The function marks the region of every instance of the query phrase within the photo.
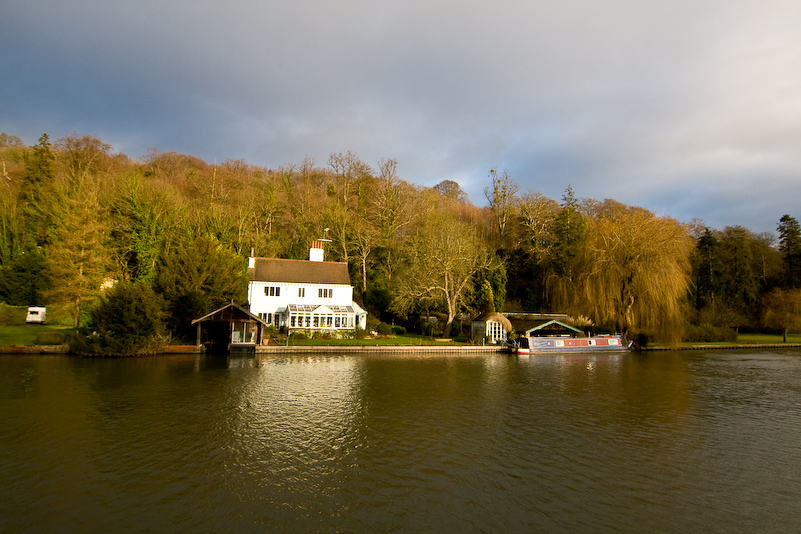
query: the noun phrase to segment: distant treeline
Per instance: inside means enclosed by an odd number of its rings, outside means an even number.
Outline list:
[[[24,146],[16,135],[0,134],[3,192],[0,196],[0,300],[10,305],[69,305],[75,324],[97,321],[89,312],[99,309],[108,288],[124,285],[157,304],[147,314],[162,310],[171,335],[188,336],[187,322],[232,299],[244,304],[246,255],[306,259],[311,241],[323,237],[329,239],[326,260],[348,262],[357,295],[374,318],[415,328],[415,317],[440,315],[445,334],[482,310],[566,312],[587,326],[669,341],[692,335],[739,328],[796,328],[793,300],[801,283],[801,231],[795,217],[777,214],[777,234],[756,234],[741,226],[712,229],[699,222],[686,223],[612,200],[580,199],[568,185],[562,198],[551,199],[535,191],[522,192],[506,171],[489,170],[485,191],[488,207],[473,206],[458,184],[447,180],[429,189],[398,177],[396,160],[384,159],[369,165],[352,153],[334,153],[322,164],[310,159],[268,170],[236,159],[213,165],[191,156],[152,150],[139,162],[117,152],[96,137],[73,135],[51,143],[46,134],[32,147]]]

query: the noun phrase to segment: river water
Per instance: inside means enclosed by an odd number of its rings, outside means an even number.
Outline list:
[[[219,357],[176,355],[131,359],[84,359],[65,356],[0,356],[0,531],[9,532],[627,532],[801,532],[801,350],[745,352],[679,352],[609,355],[558,355],[519,357],[499,354],[453,355],[340,354]]]

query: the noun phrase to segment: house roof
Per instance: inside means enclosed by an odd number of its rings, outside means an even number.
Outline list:
[[[255,258],[255,267],[247,271],[251,281],[268,282],[302,283],[333,284],[350,285],[350,278],[347,263],[341,262],[325,262],[268,258]]]
[[[255,321],[267,326],[265,322],[253,314],[232,302],[200,318],[193,320],[191,324],[208,321],[217,322],[229,322],[233,320],[240,320]]]
[[[504,328],[506,332],[511,332],[513,329],[512,323],[502,314],[498,312],[486,312],[472,320],[472,322],[486,323],[492,321],[499,322]]]

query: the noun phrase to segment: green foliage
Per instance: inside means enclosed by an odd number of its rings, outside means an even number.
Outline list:
[[[185,209],[174,201],[169,193],[170,189],[154,184],[145,183],[140,177],[135,175],[123,181],[120,185],[115,199],[110,206],[112,247],[115,259],[122,269],[122,278],[127,280],[152,281],[155,277],[157,261],[167,244],[177,240],[181,225],[180,221],[185,215]]]
[[[733,342],[737,341],[737,333],[732,329],[727,327],[715,326],[707,323],[703,323],[699,325],[695,325],[688,323],[685,326],[684,341],[700,343],[703,342]]]
[[[25,243],[32,245],[43,245],[48,242],[48,232],[51,221],[49,214],[49,200],[55,172],[54,165],[55,158],[52,152],[48,134],[43,134],[39,139],[39,143],[32,147],[32,151],[25,157],[25,171],[21,185],[18,200],[25,223]]]
[[[391,335],[392,333],[392,328],[389,324],[382,322],[378,325],[377,330],[378,334],[383,335]]]
[[[779,233],[779,251],[781,251],[784,268],[784,286],[794,288],[801,287],[801,226],[795,218],[785,214],[780,220],[777,230]]]
[[[496,311],[494,295],[492,287],[489,281],[484,280],[479,291],[479,294],[476,300],[479,307],[485,312],[494,312]]]
[[[247,273],[246,262],[229,248],[209,238],[201,238],[181,245],[170,251],[163,253],[159,261],[154,288],[166,300],[169,313],[167,324],[169,328],[175,335],[184,339],[192,339],[194,332],[191,321],[219,308],[231,301],[241,303],[246,300],[247,288]]]
[[[44,332],[40,332],[36,337],[34,341],[34,345],[60,345],[65,343],[67,339],[67,335],[63,332],[49,331]]]
[[[91,312],[93,328],[85,329],[71,343],[71,351],[99,355],[130,355],[157,352],[163,340],[164,324],[164,301],[155,293],[150,285],[145,283],[120,283],[110,289]]]
[[[572,186],[568,186],[563,197],[563,205],[554,222],[554,245],[552,249],[552,262],[554,272],[559,276],[572,277],[573,264],[583,247],[587,227],[587,223],[578,209],[578,201],[573,192]]]
[[[396,325],[392,326],[392,333],[396,335],[405,335],[407,331],[405,327],[399,325]]]
[[[13,325],[15,326],[24,325],[26,320],[27,306],[11,306],[0,302],[0,327],[4,327]]]
[[[271,171],[234,160],[212,166],[193,156],[151,151],[143,164],[111,151],[111,147],[94,137],[73,135],[51,144],[46,134],[31,148],[15,136],[0,133],[0,158],[4,164],[0,197],[0,300],[28,305],[47,299],[48,307],[63,310],[58,320],[82,320],[105,279],[154,282],[170,303],[169,327],[183,337],[194,339],[190,321],[232,300],[245,300],[244,264],[240,258],[254,247],[257,256],[305,259],[310,241],[329,231],[328,260],[348,261],[357,293],[374,317],[388,322],[419,314],[442,316],[438,330],[480,307],[479,291],[488,281],[496,310],[561,311],[596,298],[580,312],[594,320],[627,326],[658,337],[659,329],[681,331],[686,314],[676,303],[689,304],[694,321],[723,327],[759,324],[759,306],[774,287],[801,287],[801,230],[796,219],[785,214],[778,223],[778,248],[772,235],[755,235],[740,227],[695,232],[691,285],[668,275],[669,267],[686,264],[685,250],[669,246],[662,256],[648,247],[647,238],[659,244],[675,229],[668,226],[644,232],[648,225],[624,224],[613,202],[579,201],[569,186],[560,202],[535,192],[520,195],[506,172],[493,172],[486,209],[473,206],[458,184],[449,180],[429,189],[399,179],[397,161],[381,160],[375,170],[351,153],[332,154],[327,166],[318,166],[309,158]],[[227,250],[231,265],[194,246],[197,235]],[[624,253],[639,247],[649,253],[645,269],[640,255]],[[240,280],[237,291],[223,283],[228,277]],[[474,272],[462,269],[482,259]]]
[[[45,272],[45,258],[37,248],[30,248],[18,255],[8,264],[0,267],[0,300],[10,305],[23,306],[32,306],[46,303],[44,294],[50,284]]]

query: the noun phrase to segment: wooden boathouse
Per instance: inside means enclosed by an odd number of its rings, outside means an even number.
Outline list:
[[[264,331],[269,325],[253,314],[232,302],[200,318],[193,320],[192,324],[197,326],[196,344],[198,348],[205,346],[207,352],[215,353],[232,352],[255,352],[256,346],[261,344],[263,337]]]

